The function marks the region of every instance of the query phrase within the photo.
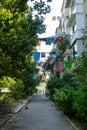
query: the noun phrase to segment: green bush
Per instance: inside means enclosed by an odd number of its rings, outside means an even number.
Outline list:
[[[58,107],[66,114],[70,114],[69,115],[73,113],[72,104],[74,92],[74,89],[72,87],[68,86],[64,86],[64,87],[57,91],[56,92],[54,95],[55,103],[57,106]]]
[[[63,81],[54,75],[52,76],[51,76],[47,83],[47,90],[49,91],[49,95],[52,100],[53,98],[53,96],[56,91],[56,89],[61,89],[59,88],[63,87]]]
[[[77,89],[79,84],[78,83],[78,78],[76,74],[70,71],[65,71],[63,75],[62,80],[64,81],[65,85],[68,85],[74,88],[75,89]]]
[[[12,78],[7,76],[3,76],[0,80],[0,98],[2,103],[5,102],[6,104],[7,100],[10,96],[11,91],[10,93],[10,87],[13,86],[14,86],[15,82],[16,81]],[[8,100],[8,102],[9,102],[9,101]],[[5,101],[5,100],[6,100],[6,101]]]
[[[36,88],[37,84],[38,86],[41,81],[38,77],[38,75],[35,79],[34,76],[35,75],[29,74],[28,75],[24,77],[23,81],[24,85],[24,89],[25,93],[27,96],[31,95],[36,91],[35,86]]]
[[[11,110],[12,101],[10,97],[8,95],[4,94],[4,96],[3,100],[0,100],[0,114],[1,116],[6,114],[12,111]]]
[[[25,96],[24,91],[24,85],[22,80],[18,79],[17,79],[13,87],[12,85],[10,88],[11,92],[11,96],[15,99],[19,99],[23,97],[24,94]]]
[[[3,76],[0,80],[0,87],[3,88],[7,88],[5,87],[9,88],[9,87],[14,85],[15,84],[15,80],[12,78],[8,76]]]
[[[76,91],[75,94],[73,104],[73,108],[77,116],[79,116],[82,120],[87,122],[87,85],[83,85],[83,86],[79,88],[80,89]]]

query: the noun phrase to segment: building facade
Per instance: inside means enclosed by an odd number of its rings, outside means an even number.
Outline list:
[[[68,60],[66,59],[70,57],[71,60],[75,60],[76,57],[81,56],[81,54],[84,50],[84,43],[83,36],[84,38],[83,30],[87,25],[87,0],[63,0],[62,8],[61,9],[62,17],[60,21],[59,27],[61,30],[61,32],[67,34],[65,35],[70,35],[70,46],[68,50],[68,53],[64,53],[66,54],[65,59]]]
[[[87,0],[84,0],[83,4],[84,8],[84,20],[85,28],[87,28]]]

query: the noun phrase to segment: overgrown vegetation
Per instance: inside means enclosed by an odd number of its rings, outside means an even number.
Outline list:
[[[48,92],[50,96],[48,97],[52,97],[52,98],[57,106],[57,107],[61,109],[65,114],[72,115],[72,114],[76,116],[82,121],[86,123],[87,123],[87,99],[86,101],[87,97],[87,39],[86,34],[87,36],[87,29],[85,32],[85,48],[84,52],[83,52],[81,57],[78,57],[75,61],[75,68],[70,70],[66,70],[64,71],[62,79],[58,78],[59,77],[53,76],[56,78],[50,78],[47,83],[47,94]]]

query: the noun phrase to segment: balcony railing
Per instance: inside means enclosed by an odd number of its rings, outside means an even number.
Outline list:
[[[76,39],[80,39],[83,38],[83,29],[79,29],[75,31],[75,32],[71,37],[71,46],[73,44]]]
[[[68,24],[67,22],[67,27],[71,27],[74,19],[76,18],[76,14],[72,14],[69,19]]]

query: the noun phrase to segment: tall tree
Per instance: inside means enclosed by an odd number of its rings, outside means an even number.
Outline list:
[[[42,3],[35,2],[33,8],[27,6],[27,0],[1,0],[0,3],[0,28],[1,26],[0,35],[0,56],[1,54],[0,63],[0,77],[4,75],[8,75],[14,77],[21,78],[26,72],[28,67],[29,70],[29,64],[26,64],[26,61],[29,60],[33,63],[32,60],[33,50],[34,52],[35,47],[37,44],[37,33],[42,33],[44,32],[46,28],[44,24],[43,23],[44,19],[42,15],[44,13],[42,12],[38,17],[38,14],[34,16],[33,14],[34,10],[37,10],[38,12],[46,7],[46,4],[40,1]],[[39,6],[43,3],[45,5],[41,7]]]

